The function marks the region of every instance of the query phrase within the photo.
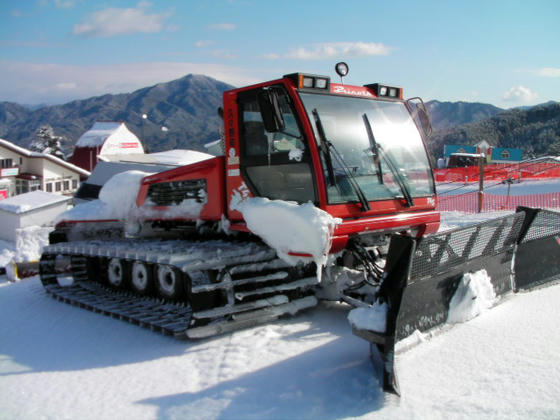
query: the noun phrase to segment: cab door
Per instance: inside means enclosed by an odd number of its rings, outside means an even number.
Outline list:
[[[251,192],[253,196],[303,203],[310,201],[317,204],[317,191],[309,147],[289,96],[282,86],[274,86],[267,89],[275,89],[284,123],[283,129],[276,132],[270,132],[266,130],[258,100],[258,95],[262,88],[239,92],[237,100],[239,115],[240,161],[241,175]]]

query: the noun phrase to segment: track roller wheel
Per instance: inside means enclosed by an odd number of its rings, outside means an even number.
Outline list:
[[[179,271],[168,265],[158,265],[156,269],[156,281],[158,292],[162,297],[172,299],[180,299],[184,294],[184,287],[181,274]]]
[[[151,288],[152,279],[151,279],[149,267],[144,263],[140,261],[136,261],[132,264],[131,275],[131,286],[134,291],[139,294],[143,295],[148,294]]]
[[[125,285],[125,271],[124,262],[117,258],[112,258],[109,262],[107,269],[107,277],[109,285],[116,288],[123,288]]]

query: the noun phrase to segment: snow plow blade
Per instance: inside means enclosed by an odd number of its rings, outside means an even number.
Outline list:
[[[395,344],[418,330],[424,332],[446,323],[450,302],[465,274],[485,269],[497,296],[549,282],[560,278],[560,213],[539,209],[519,208],[515,214],[462,228],[452,230],[419,239],[396,235],[391,238],[383,282],[378,295],[388,306],[385,333],[354,328],[353,333],[371,342],[372,360],[378,352],[383,366],[382,386],[384,391],[400,395],[394,364]]]
[[[515,275],[515,291],[529,289],[558,279],[560,270],[560,213],[546,210],[520,207],[516,211],[526,213],[524,224],[519,238],[516,252],[514,269]]]

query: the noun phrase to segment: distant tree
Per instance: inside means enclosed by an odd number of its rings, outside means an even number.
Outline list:
[[[59,158],[65,160],[65,155],[63,148],[62,143],[66,141],[65,137],[55,135],[53,128],[50,125],[46,124],[38,128],[35,134],[36,139],[30,144],[29,148],[31,151],[54,155]]]
[[[552,143],[548,148],[548,154],[555,156],[560,156],[560,141],[559,141]]]

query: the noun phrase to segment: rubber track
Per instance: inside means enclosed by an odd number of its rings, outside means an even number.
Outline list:
[[[45,290],[56,299],[76,306],[119,319],[168,335],[178,338],[186,338],[186,330],[188,329],[192,313],[190,307],[179,304],[163,303],[153,299],[146,299],[138,300],[137,296],[132,300],[130,295],[113,291],[94,282],[87,281],[70,286],[62,286],[51,284],[45,286]]]
[[[206,268],[210,266],[219,267],[226,265],[234,272],[252,271],[271,264],[271,258],[276,258],[275,253],[268,248],[255,244],[237,244],[218,242],[201,242],[177,241],[172,252],[161,252],[161,247],[165,242],[142,243],[140,249],[133,249],[138,245],[128,241],[96,242],[84,241],[73,243],[59,243],[45,247],[40,264],[41,280],[47,293],[60,301],[135,324],[163,334],[180,338],[200,338],[254,325],[278,318],[284,313],[294,313],[302,309],[316,305],[316,299],[309,296],[289,303],[286,296],[280,294],[283,287],[307,289],[313,282],[311,278],[303,279],[278,286],[279,293],[269,299],[265,298],[248,305],[248,311],[242,312],[244,305],[218,307],[208,312],[225,310],[233,313],[238,306],[240,312],[230,320],[215,320],[205,327],[198,327],[199,323],[194,319],[204,317],[202,312],[194,314],[189,304],[182,302],[178,303],[166,301],[156,297],[141,297],[131,292],[112,289],[98,282],[87,280],[87,256],[108,256],[122,258],[140,257],[143,261],[166,263],[182,270]],[[55,262],[58,255],[64,255],[71,258],[71,274],[74,282],[70,285],[59,285],[57,277]],[[205,287],[226,287],[228,284],[212,283]],[[243,284],[245,280],[241,279],[237,284]]]

